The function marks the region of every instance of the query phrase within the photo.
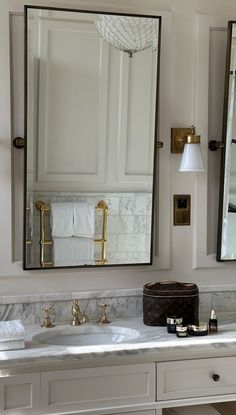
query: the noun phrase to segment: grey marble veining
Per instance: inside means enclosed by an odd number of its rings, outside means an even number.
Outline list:
[[[110,289],[91,291],[85,291],[73,292],[72,295],[73,298],[87,299],[96,298],[103,298],[110,297],[108,298],[125,297],[130,297],[141,296],[142,294],[142,288],[138,288],[132,289],[134,288],[130,289],[113,289],[115,290]]]
[[[87,314],[90,320],[94,321],[98,319],[100,314],[98,305],[102,303],[110,304],[109,305],[107,312],[109,318],[113,320],[113,319],[129,317],[142,317],[142,297],[110,297],[99,297],[101,298],[89,299],[84,299],[80,300],[80,306],[81,312]],[[57,302],[41,302],[35,304],[35,322],[38,323],[42,322],[43,317],[42,314],[42,309],[51,305],[53,309],[52,316],[54,322],[66,322],[70,321],[72,317],[71,312],[72,302],[64,301],[59,301]]]
[[[98,304],[105,303],[111,304],[108,312],[111,318],[137,317],[142,315],[142,289],[122,289],[120,290],[109,290],[87,291],[67,293],[34,295],[16,296],[4,296],[0,308],[0,320],[6,320],[21,319],[25,324],[34,323],[39,323],[43,320],[42,309],[50,305],[54,308],[52,317],[55,322],[63,322],[71,320],[72,299],[79,299],[82,312],[87,314],[92,321],[98,318]]]
[[[27,295],[7,296],[0,297],[0,319],[4,320],[21,319],[25,324],[34,323],[40,323],[42,319],[42,308],[51,305],[53,306],[54,313],[53,317],[56,322],[63,322],[71,320],[71,313],[72,299],[79,299],[82,312],[86,312],[91,320],[97,319],[98,313],[98,303],[106,303],[110,304],[110,312],[111,319],[118,318],[142,317],[142,288],[135,289],[119,289],[115,290],[111,289],[62,293],[51,293]],[[229,322],[236,322],[236,292],[200,292],[200,320],[208,321],[212,308],[216,311],[219,321]],[[140,259],[142,259],[141,255],[137,253]]]
[[[75,298],[84,299],[112,297],[138,296],[142,294],[142,288],[133,288],[131,289],[112,289],[96,290],[86,291],[59,293],[46,293],[38,294],[16,295],[7,295],[0,297],[0,304],[13,304],[20,303],[18,304],[27,303],[31,303],[53,301],[62,301],[71,300]]]
[[[124,343],[86,346],[64,346],[46,345],[35,342],[34,335],[46,332],[38,326],[26,326],[26,342],[27,348],[23,350],[0,352],[0,368],[12,367],[12,365],[20,366],[29,365],[41,365],[51,363],[59,364],[65,362],[86,362],[86,364],[94,365],[96,360],[99,362],[108,360],[110,362],[121,358],[123,362],[125,358],[131,361],[138,358],[138,362],[147,361],[155,361],[192,358],[214,356],[236,355],[236,324],[220,325],[218,333],[202,337],[177,338],[174,334],[168,334],[165,327],[152,327],[146,326],[142,323],[142,319],[121,319],[113,321],[109,327],[123,327],[138,330],[140,334],[136,338]],[[50,337],[54,331],[66,330],[72,326],[64,325],[60,325],[50,330]],[[103,333],[103,326],[99,326],[94,323],[88,323],[86,327],[95,327]],[[75,328],[75,334],[80,335],[80,326]]]
[[[23,321],[25,325],[26,324],[30,324],[35,322],[35,305],[31,303],[25,303],[23,304],[12,304],[0,305],[0,320],[4,321],[9,320],[15,320],[19,319]]]
[[[2,296],[2,304],[13,304],[20,303],[18,304],[27,303],[33,303],[45,301],[56,301],[71,300],[72,298],[72,293],[42,293],[44,294],[39,294],[21,295],[13,296],[15,295],[6,296]]]

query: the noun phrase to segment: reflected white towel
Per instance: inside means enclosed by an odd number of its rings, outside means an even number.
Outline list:
[[[0,324],[0,342],[10,341],[21,340],[25,338],[25,330],[21,320],[13,320],[11,321],[1,321]]]
[[[94,208],[89,203],[83,202],[79,202],[81,203],[73,203],[74,225],[74,231],[73,235],[75,236],[89,238],[94,238],[95,229],[95,225],[94,224],[95,218],[94,213],[95,215]]]
[[[54,243],[53,247],[54,253],[54,264],[63,266],[70,265],[75,265],[94,264],[94,243],[93,239],[87,238],[69,237],[71,238],[54,238]]]
[[[56,203],[51,203],[51,213],[52,237],[69,237],[73,235],[73,203],[58,203],[54,202]]]

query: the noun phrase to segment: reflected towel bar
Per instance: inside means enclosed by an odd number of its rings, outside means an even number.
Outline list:
[[[40,242],[39,240],[40,248],[40,264],[42,267],[49,266],[54,266],[54,261],[45,261],[45,247],[53,245],[53,240],[45,240],[45,212],[51,212],[51,207],[46,206],[45,202],[41,201],[37,201],[35,204],[36,208],[40,213]],[[105,265],[107,262],[106,254],[107,242],[107,224],[108,206],[105,201],[99,201],[95,207],[95,211],[102,211],[102,233],[101,238],[97,239],[93,239],[95,244],[101,244],[101,259],[95,260],[95,264],[100,265]]]

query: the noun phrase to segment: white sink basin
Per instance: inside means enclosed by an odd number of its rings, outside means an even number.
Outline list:
[[[50,329],[46,332],[38,334],[33,337],[33,341],[44,344],[66,346],[80,346],[97,345],[114,344],[126,342],[135,338],[139,336],[140,332],[136,330],[128,328],[123,327],[107,326],[91,326],[86,326],[71,327],[59,329]]]

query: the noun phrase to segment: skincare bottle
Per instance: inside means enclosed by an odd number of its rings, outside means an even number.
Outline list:
[[[209,333],[216,333],[218,330],[218,323],[215,312],[213,309],[211,312],[211,316],[209,320]]]
[[[176,326],[178,325],[182,325],[183,321],[183,319],[181,318],[179,318],[175,316],[171,317],[167,317],[167,329],[168,333],[172,334],[175,333],[176,333]]]

